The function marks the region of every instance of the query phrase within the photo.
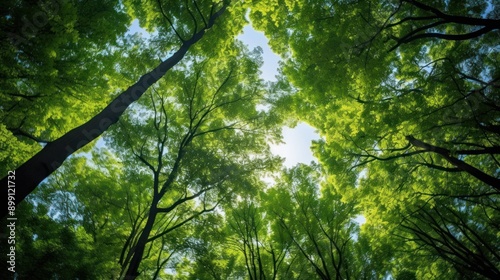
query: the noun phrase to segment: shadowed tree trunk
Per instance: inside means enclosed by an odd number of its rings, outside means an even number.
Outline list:
[[[141,272],[139,271],[140,265],[143,260],[147,245],[165,236],[203,214],[214,210],[225,197],[219,198],[212,204],[202,199],[206,192],[218,189],[231,175],[235,175],[234,171],[229,171],[235,166],[227,165],[223,172],[218,176],[195,183],[196,179],[191,180],[191,185],[176,182],[181,172],[194,173],[185,170],[188,164],[194,157],[188,155],[192,150],[192,143],[195,138],[205,135],[216,133],[220,131],[238,129],[232,124],[202,129],[203,124],[210,123],[210,119],[215,111],[223,107],[237,102],[245,103],[245,97],[238,96],[237,99],[216,101],[216,97],[224,91],[233,92],[224,88],[233,77],[232,69],[214,91],[211,102],[196,109],[196,103],[202,100],[203,92],[198,93],[195,88],[187,103],[179,104],[187,109],[189,116],[183,127],[187,129],[184,135],[173,134],[179,139],[171,138],[168,133],[170,125],[176,125],[168,123],[167,111],[164,107],[164,102],[158,109],[153,105],[155,112],[154,126],[158,133],[156,163],[149,162],[142,152],[133,152],[138,159],[153,172],[153,195],[150,205],[146,223],[140,233],[136,244],[132,245],[122,265],[122,273],[125,280],[132,280],[137,278]],[[154,229],[156,221],[178,209],[185,204],[196,200],[201,199],[202,209],[194,211],[188,215],[180,218],[174,223],[159,229]],[[175,194],[168,193],[177,183],[182,185],[186,188],[181,196],[176,199],[167,207],[161,205],[160,201],[166,197],[175,198]],[[175,158],[170,158],[171,165],[164,165],[165,159],[165,151],[174,149],[176,146]],[[198,84],[202,72],[196,72],[196,80],[192,84]],[[160,179],[163,173],[168,174],[164,182]],[[199,189],[191,189],[195,184],[199,184]],[[183,76],[184,80],[188,80],[188,76]],[[197,93],[199,99],[194,100]],[[164,122],[162,127],[159,125]]]
[[[159,64],[155,69],[144,75],[133,85],[119,95],[106,107],[99,113],[87,122],[78,127],[73,129],[58,139],[49,143],[39,152],[15,170],[15,192],[16,205],[20,202],[37,187],[40,183],[60,166],[64,161],[68,157],[76,151],[95,139],[108,129],[112,124],[116,123],[125,110],[134,102],[140,98],[148,88],[156,82],[162,77],[185,56],[191,46],[198,42],[203,36],[206,30],[210,29],[218,18],[223,14],[227,6],[223,5],[217,12],[212,14],[206,25],[189,39],[184,41],[180,48],[170,57]],[[9,179],[6,175],[0,182],[4,197],[1,201],[5,201],[8,191]],[[4,217],[9,213],[7,207],[2,207],[1,216]]]

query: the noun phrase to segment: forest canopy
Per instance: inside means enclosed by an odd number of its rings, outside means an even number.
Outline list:
[[[155,0],[149,1],[5,0],[0,11],[0,174],[3,193],[1,259],[5,266],[0,273],[2,279],[500,279],[500,5],[499,1],[375,0],[259,0],[249,1]],[[271,152],[270,145],[283,141],[281,128],[307,122],[321,137],[310,144],[316,160],[285,168],[282,158]],[[248,25],[267,36],[271,48],[281,59],[278,74],[272,82],[263,78],[261,71],[265,58],[261,48],[251,49],[238,37]],[[131,32],[132,21],[138,23],[144,33]]]

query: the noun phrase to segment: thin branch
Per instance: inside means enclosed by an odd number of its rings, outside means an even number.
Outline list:
[[[411,17],[406,17],[401,20],[397,22],[386,25],[385,28],[391,28],[395,26],[399,25],[407,21],[422,21],[436,19],[439,17],[435,16],[431,16],[419,17],[415,17],[409,16]]]
[[[207,27],[207,23],[206,20],[199,7],[196,0],[192,1],[194,2],[195,7],[197,11],[201,17],[205,26],[205,28]]]
[[[157,0],[158,5],[160,9],[160,11],[163,16],[167,21],[170,25],[173,30],[182,43],[184,43],[186,42],[177,30],[174,25],[170,19],[165,13],[162,7],[161,0]]]
[[[464,171],[458,168],[451,168],[435,165],[436,164],[426,163],[421,162],[416,164],[427,167],[438,170],[448,172],[461,172]]]
[[[132,151],[135,156],[143,163],[149,168],[154,172],[152,173],[156,173],[156,170],[154,166],[145,159],[142,152],[142,148],[141,147],[141,152],[139,153]]]
[[[148,239],[147,242],[150,242],[155,240],[167,234],[189,222],[199,216],[205,213],[213,211],[218,205],[217,203],[214,207],[206,209],[207,208],[205,208],[201,211],[194,214],[188,218],[172,227]]]
[[[11,131],[13,135],[18,136],[26,137],[27,138],[39,143],[43,143],[46,144],[51,143],[51,141],[43,139],[39,137],[33,136],[35,135],[30,134],[23,130],[19,127],[20,128],[7,128],[7,130]]]
[[[157,211],[163,213],[168,213],[175,209],[176,207],[185,202],[196,198],[207,191],[208,191],[215,188],[217,186],[210,186],[212,187],[204,188],[198,192],[190,196],[184,196],[183,198],[179,199],[174,203],[170,206],[165,208],[157,208]]]
[[[194,23],[194,28],[192,36],[193,36],[197,33],[198,27],[198,20],[197,22],[196,18],[189,7],[189,5],[188,0],[185,0],[185,2],[186,8]]]
[[[407,43],[408,43],[416,39],[415,37],[419,36],[420,35],[431,34],[431,33],[426,33],[422,34],[414,35],[415,34],[421,31],[422,31],[441,25],[447,23],[444,21],[438,21],[418,28],[414,30],[413,30],[401,38],[396,38],[397,44],[387,51],[389,52],[393,51],[401,45]],[[432,34],[435,34],[436,33],[432,33]]]

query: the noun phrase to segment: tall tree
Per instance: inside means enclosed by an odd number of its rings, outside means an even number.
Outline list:
[[[99,113],[83,124],[69,131],[58,139],[46,144],[43,149],[15,170],[16,174],[16,201],[20,202],[44,179],[60,166],[67,157],[99,136],[111,125],[116,123],[128,106],[141,97],[147,89],[162,77],[185,56],[190,47],[200,40],[208,29],[212,28],[215,23],[216,19],[220,17],[229,3],[215,3],[201,8],[195,3],[197,14],[188,9],[187,19],[192,23],[186,26],[193,28],[185,31],[187,36],[183,37],[172,24],[170,28],[175,32],[182,44],[170,57],[162,61],[152,70],[141,76],[137,82],[121,93]],[[174,17],[164,13],[160,4],[161,15],[170,23],[174,21]],[[4,194],[6,194],[9,179],[5,177],[1,180],[4,190]],[[2,216],[7,215],[7,209],[2,209]],[[28,177],[22,174],[31,174]]]
[[[299,3],[287,1],[267,1],[254,4],[250,14],[253,24],[269,36],[271,47],[285,59],[282,68],[283,76],[275,86],[279,106],[287,105],[294,116],[316,127],[324,138],[314,144],[315,154],[328,172],[329,180],[347,199],[361,199],[367,223],[364,231],[374,236],[368,240],[388,254],[382,259],[390,259],[398,248],[390,245],[395,235],[383,236],[383,232],[393,233],[403,219],[395,213],[409,215],[432,195],[443,195],[465,197],[485,197],[498,202],[499,168],[498,97],[498,3],[470,1],[371,1],[367,4],[356,1],[308,1]],[[477,227],[479,236],[490,236],[495,229],[489,227]],[[484,223],[484,218],[477,214],[468,217],[470,223]],[[451,198],[445,201],[450,209],[458,208]],[[401,267],[392,268],[386,267],[388,273],[397,274]],[[481,202],[473,200],[478,209],[489,209]],[[498,212],[490,208],[489,218],[496,219]],[[436,255],[435,248],[424,246],[428,254]],[[490,262],[498,266],[494,255],[486,255]],[[449,267],[450,261],[441,254],[437,254]],[[425,273],[422,264],[416,274]],[[396,243],[402,245],[399,249],[408,251],[404,243]],[[451,277],[454,267],[446,273]],[[386,242],[377,244],[377,238]]]
[[[256,105],[262,101],[263,84],[258,77],[258,69],[262,62],[259,50],[249,52],[239,43],[235,43],[233,50],[238,50],[237,56],[228,56],[199,61],[201,55],[191,55],[188,62],[179,64],[169,75],[170,80],[176,82],[162,81],[147,93],[147,98],[141,100],[131,108],[105,138],[112,150],[94,149],[91,155],[74,157],[44,183],[33,198],[51,210],[52,219],[67,222],[85,232],[88,239],[85,243],[92,248],[100,249],[106,257],[106,272],[114,278],[135,278],[140,273],[143,278],[167,277],[165,267],[181,266],[180,259],[189,259],[200,242],[191,223],[205,223],[202,216],[223,205],[230,206],[237,195],[252,195],[260,185],[259,174],[270,170],[279,162],[269,155],[266,141],[277,133],[266,113],[256,109]],[[216,226],[217,219],[208,222]]]
[[[260,60],[258,51],[251,53],[240,51],[237,56],[218,57],[203,61],[196,61],[200,56],[192,56],[189,63],[179,65],[169,76],[175,83],[170,84],[162,82],[151,90],[150,99],[139,103],[135,109],[141,112],[142,117],[137,117],[137,113],[128,115],[118,127],[111,143],[131,166],[143,166],[134,171],[141,173],[146,171],[152,175],[144,189],[150,197],[144,207],[143,222],[134,227],[120,259],[126,279],[135,279],[139,274],[139,267],[147,252],[154,250],[162,251],[166,245],[158,246],[170,233],[203,214],[212,211],[220,204],[234,196],[234,192],[251,191],[251,182],[255,179],[252,173],[256,170],[269,168],[273,161],[266,155],[265,137],[269,137],[264,113],[256,111],[255,105],[261,100],[262,85],[257,76]],[[235,44],[234,49],[242,47]]]
[[[269,214],[270,218],[276,220],[276,229],[288,236],[294,249],[292,254],[296,255],[298,259],[295,266],[294,277],[303,278],[312,277],[322,279],[361,279],[371,276],[368,264],[360,262],[354,253],[358,245],[355,239],[359,232],[359,228],[354,219],[357,214],[357,202],[353,200],[348,202],[342,202],[342,196],[335,191],[327,182],[322,181],[320,169],[317,165],[299,165],[284,172],[275,189],[269,191],[270,198],[268,202],[271,210]],[[306,271],[296,270],[305,265]],[[276,204],[282,205],[277,207]]]
[[[228,214],[231,215],[228,221],[229,231],[235,235],[228,237],[228,243],[243,255],[244,265],[246,268],[246,274],[249,279],[279,279],[287,276],[280,273],[283,269],[281,268],[289,251],[291,243],[285,240],[276,238],[271,230],[272,221],[269,217],[269,213],[261,206],[259,207],[256,203],[263,203],[262,199],[258,200],[254,198],[245,198],[244,200],[234,205],[233,209],[228,210]]]

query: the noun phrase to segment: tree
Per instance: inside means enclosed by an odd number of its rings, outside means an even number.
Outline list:
[[[232,214],[229,220],[230,233],[231,231],[235,236],[228,238],[232,246],[243,255],[244,265],[249,279],[278,279],[278,277],[286,277],[286,275],[281,275],[281,267],[284,263],[285,258],[289,251],[290,243],[281,239],[276,240],[274,233],[270,235],[271,223],[267,211],[261,207],[257,206],[250,198],[247,198],[233,207],[228,214]]]
[[[100,29],[84,19],[100,20],[92,11],[98,3],[57,2],[58,12],[45,2],[35,7],[25,2],[8,2],[0,18],[2,33],[0,77],[2,83],[0,108],[2,149],[15,147],[15,166],[43,147],[41,166],[30,190],[19,186],[16,202],[37,188],[18,209],[19,217],[31,224],[20,224],[16,252],[20,264],[46,265],[39,275],[44,278],[141,279],[390,279],[498,279],[500,262],[498,251],[500,123],[498,51],[499,18],[497,2],[392,0],[388,1],[292,1],[282,0],[217,2],[156,0],[146,1],[104,2],[110,17]],[[279,139],[278,125],[302,121],[313,125],[323,137],[312,144],[318,162],[279,171],[279,160],[270,155],[267,143]],[[250,51],[234,39],[246,22],[245,15],[270,38],[270,45],[283,59],[277,82],[265,84],[258,76],[262,61],[260,48]],[[37,8],[47,17],[46,24],[17,38],[14,30],[24,30],[27,18],[39,21]],[[136,19],[150,34],[150,38],[124,33],[129,19]],[[73,151],[101,135],[103,141],[77,154]],[[26,277],[35,269],[26,265],[15,275],[7,274],[4,278]],[[18,168],[15,184],[20,185],[32,180]],[[0,161],[7,162],[8,152],[1,151]],[[86,65],[77,73],[76,59]],[[257,111],[258,105],[272,103],[271,107]]]
[[[117,122],[119,118],[130,104],[140,98],[145,91],[162,77],[185,56],[190,47],[200,40],[203,36],[206,30],[210,29],[214,24],[216,19],[221,16],[228,4],[224,2],[222,5],[214,4],[208,7],[209,12],[208,16],[204,15],[199,10],[199,15],[204,22],[198,26],[198,19],[193,15],[192,19],[194,26],[192,33],[187,39],[180,37],[182,44],[176,52],[167,59],[163,60],[160,64],[151,71],[140,77],[140,79],[126,90],[121,93],[108,105],[99,113],[83,124],[71,130],[59,138],[45,145],[43,149],[14,171],[17,172],[16,183],[19,187],[16,188],[16,201],[20,202],[44,179],[60,166],[67,157],[102,134],[109,126]],[[4,177],[1,181],[5,193],[7,192],[8,178]],[[5,208],[2,213],[4,217],[8,213]],[[30,174],[30,176],[24,176],[21,174]],[[163,14],[168,19],[170,18]]]
[[[268,1],[255,4],[250,14],[253,24],[267,34],[273,48],[284,60],[282,68],[283,77],[275,84],[276,106],[288,106],[295,118],[309,123],[318,129],[323,139],[315,142],[313,150],[328,174],[328,180],[348,200],[359,200],[367,222],[360,234],[367,236],[373,246],[380,246],[380,252],[388,252],[380,258],[388,260],[401,254],[393,255],[400,249],[406,254],[412,249],[395,246],[393,234],[403,218],[399,214],[409,215],[432,195],[442,195],[466,197],[489,197],[493,202],[498,200],[498,87],[498,20],[498,3],[467,1],[446,3],[437,1],[371,1],[367,4],[355,1],[310,1],[298,3],[287,1]],[[386,272],[394,275],[403,270],[403,266],[391,267],[385,265]],[[492,234],[493,228],[477,227],[479,236]],[[483,223],[483,218],[479,214],[469,216],[470,223]],[[450,209],[456,209],[456,205],[451,199],[445,201]],[[442,277],[453,276],[453,272],[442,270]],[[437,254],[431,247],[424,247],[428,254]],[[473,201],[478,209],[485,209],[481,202]],[[488,255],[489,262],[496,263],[494,256]],[[498,216],[495,209],[491,217]]]
[[[258,57],[252,57],[243,53],[230,59],[241,61],[238,63],[230,61],[224,63],[222,58],[214,61],[194,62],[190,67],[195,69],[191,72],[186,64],[180,72],[171,74],[177,85],[170,88],[163,84],[156,90],[159,95],[151,100],[150,106],[155,110],[150,121],[152,127],[140,122],[124,128],[120,132],[131,137],[130,131],[144,131],[133,149],[135,155],[153,174],[152,198],[148,212],[148,217],[135,246],[128,252],[131,256],[126,275],[132,279],[137,276],[138,268],[143,256],[145,246],[205,212],[213,211],[218,204],[232,196],[235,180],[244,185],[251,177],[251,172],[263,164],[266,166],[265,160],[258,157],[263,144],[263,131],[259,132],[257,118],[261,118],[255,110],[255,105],[260,95],[259,82],[257,78]],[[170,220],[170,226],[153,230],[156,219],[160,225],[165,220]],[[253,160],[249,157],[246,153],[254,153]],[[207,70],[217,68],[217,73]],[[148,131],[154,132],[148,138]],[[173,105],[168,105],[167,100]]]
[[[231,205],[236,195],[251,195],[259,184],[258,174],[272,169],[278,161],[269,157],[266,140],[276,134],[265,113],[257,111],[255,107],[261,100],[263,83],[258,79],[257,70],[261,62],[259,51],[249,52],[236,43],[239,54],[235,57],[195,61],[201,56],[189,56],[192,60],[179,66],[168,75],[177,83],[161,82],[146,94],[150,98],[139,101],[106,136],[106,140],[113,149],[93,149],[92,154],[74,157],[38,188],[32,199],[50,210],[47,219],[62,226],[74,228],[83,234],[82,246],[87,248],[86,254],[96,254],[95,261],[99,260],[103,268],[98,277],[117,279],[124,277],[134,278],[138,275],[129,276],[131,264],[135,261],[136,269],[145,278],[166,278],[165,267],[180,266],[180,257],[193,258],[190,252],[200,246],[195,237],[198,233],[192,227],[208,222],[202,216],[223,205]],[[217,219],[210,224],[216,225]]]
[[[483,231],[481,227],[499,228],[493,224],[495,217],[491,212],[496,206],[490,204],[487,198],[482,200],[489,204],[478,205],[462,199],[456,200],[454,209],[449,206],[454,204],[447,201],[443,201],[443,197],[434,197],[433,206],[425,205],[415,210],[411,216],[405,217],[402,226],[409,235],[403,235],[406,240],[413,242],[424,247],[431,247],[430,251],[436,252],[441,258],[450,262],[457,271],[471,278],[481,275],[488,279],[496,279],[500,273],[498,266],[500,259],[498,248],[497,238],[492,231]]]
[[[342,196],[322,180],[319,166],[315,165],[310,166],[300,165],[285,171],[282,178],[278,183],[275,190],[269,192],[269,205],[274,205],[269,215],[277,221],[276,226],[281,231],[288,236],[294,250],[292,254],[297,254],[298,260],[296,265],[306,265],[305,271],[294,271],[293,278],[304,278],[313,277],[321,279],[360,279],[371,276],[368,267],[365,272],[361,269],[367,264],[360,263],[354,253],[358,245],[355,239],[359,232],[359,228],[353,220],[357,214],[356,201],[342,202]],[[280,207],[276,207],[279,201]]]

